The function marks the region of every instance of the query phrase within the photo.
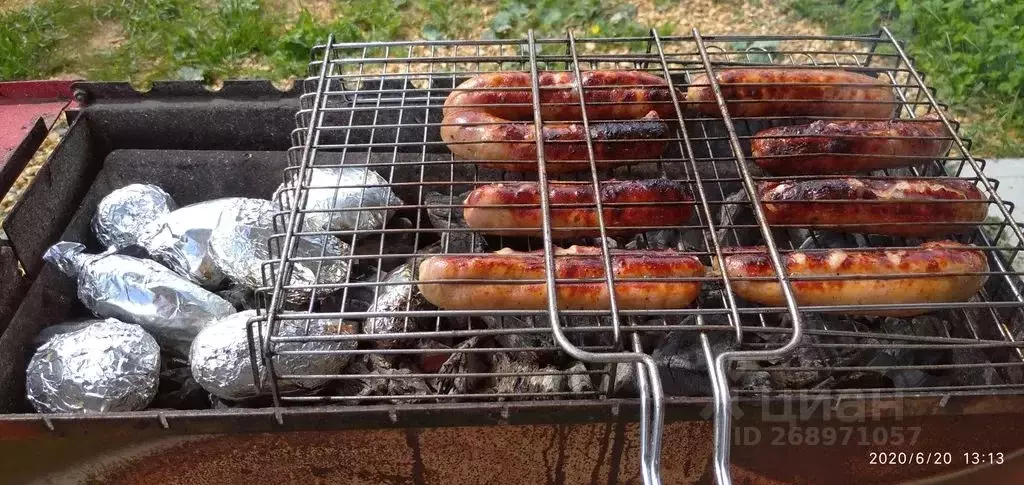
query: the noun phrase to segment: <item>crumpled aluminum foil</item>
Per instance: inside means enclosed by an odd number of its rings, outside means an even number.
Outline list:
[[[117,254],[84,254],[85,246],[75,242],[58,242],[47,250],[43,257],[47,261],[56,265],[68,276],[77,279],[78,297],[94,314],[103,318],[116,318],[122,321],[140,325],[155,338],[162,348],[182,356],[187,355],[192,340],[201,329],[215,319],[236,312],[230,303],[155,262]]]
[[[191,346],[190,361],[193,377],[207,391],[217,397],[229,401],[237,401],[257,397],[261,393],[254,380],[247,327],[249,320],[257,315],[256,310],[247,310],[217,320],[199,334]],[[352,358],[345,354],[293,354],[274,356],[274,371],[279,375],[313,375],[340,374]],[[353,335],[358,333],[358,324],[338,319],[317,319],[313,320],[279,320],[277,336],[312,336]],[[354,350],[358,345],[357,341],[316,340],[300,342],[285,342],[273,344],[273,352],[288,351],[331,351]],[[282,393],[301,393],[317,389],[326,383],[327,379],[279,379],[278,391]],[[269,373],[260,355],[255,356],[263,390],[269,389]],[[268,338],[266,320],[260,320],[262,333],[254,326],[252,330],[254,338]]]
[[[151,257],[179,274],[208,289],[220,288],[226,276],[216,265],[210,252],[209,242],[212,232],[219,222],[223,210],[244,200],[240,198],[221,198],[189,205],[164,214],[146,225],[138,239],[138,244],[145,248]]]
[[[141,228],[156,218],[177,209],[177,205],[170,195],[158,186],[147,184],[133,184],[113,191],[101,199],[91,222],[92,229],[98,241],[105,247],[122,248],[136,244]]]
[[[159,381],[160,351],[156,340],[139,326],[111,319],[91,323],[80,329],[55,335],[44,343],[31,358],[26,370],[26,382],[27,398],[39,413],[135,411],[145,409],[156,395]]]
[[[305,204],[299,208],[304,210],[303,223],[304,231],[353,230],[380,230],[395,211],[383,207],[395,207],[405,205],[387,185],[388,181],[372,170],[359,167],[339,168],[310,168],[309,184],[302,184],[305,174],[292,171],[290,179],[276,189],[283,210],[291,210],[299,194],[300,185],[307,188]],[[361,207],[380,207],[379,209],[351,210]]]
[[[271,200],[240,198],[225,206],[221,214],[221,219],[212,232],[209,241],[211,255],[215,264],[232,280],[237,284],[255,289],[264,286],[264,263],[271,260],[268,241],[273,234],[284,234],[274,230],[273,217],[276,210]],[[336,284],[345,282],[348,270],[347,260],[331,259],[349,255],[349,245],[332,236],[304,236],[296,239],[294,249],[288,256],[298,258],[317,258],[312,260],[290,261],[288,265],[291,275],[286,285]],[[303,289],[294,289],[284,292],[285,301],[294,304],[302,304],[310,298],[311,290]],[[324,289],[317,289],[317,297],[324,296],[331,291]],[[283,251],[284,237],[279,236],[278,240]],[[278,263],[272,262],[275,272]],[[266,286],[272,286],[273,281],[268,281]],[[268,267],[268,280],[271,274]]]
[[[104,322],[106,319],[90,318],[85,319],[76,320],[48,326],[41,330],[36,336],[33,341],[34,346],[37,348],[58,335],[73,332],[84,328],[95,323]]]
[[[387,284],[379,287],[377,298],[367,311],[372,312],[384,312],[393,313],[403,311],[414,311],[423,309],[429,305],[415,284],[415,266],[407,262],[386,275],[382,282]],[[387,316],[383,317],[368,317],[364,323],[364,334],[396,334],[419,331],[419,327],[416,318],[396,316]],[[381,348],[393,348],[399,345],[400,340],[377,340],[374,345]]]

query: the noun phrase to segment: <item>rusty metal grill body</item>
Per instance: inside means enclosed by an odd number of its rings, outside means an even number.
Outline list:
[[[905,393],[1019,393],[1024,391],[1024,343],[1024,299],[1015,262],[1023,237],[1011,214],[1014,206],[997,195],[998,182],[984,176],[985,161],[973,158],[946,106],[939,103],[896,40],[886,29],[874,36],[702,36],[696,29],[688,36],[609,39],[565,38],[495,40],[327,44],[314,48],[284,179],[301,181],[275,196],[297,202],[275,216],[276,233],[268,242],[272,259],[264,264],[265,288],[259,291],[262,321],[269,322],[269,336],[253,325],[251,342],[254,358],[262,358],[271,372],[270,389],[276,404],[394,402],[476,402],[492,400],[610,398],[623,364],[635,366],[641,402],[645,482],[657,484],[663,394],[656,362],[650,357],[651,339],[672,332],[687,333],[704,352],[716,405],[716,475],[727,484],[731,402],[734,397],[833,396],[897,398]],[[910,120],[937,113],[953,146],[944,157],[908,168],[874,171],[869,177],[935,178],[957,177],[973,182],[986,197],[991,216],[976,229],[955,238],[986,252],[990,267],[985,288],[968,302],[878,306],[876,310],[913,307],[930,309],[925,318],[847,318],[841,312],[865,307],[799,305],[791,292],[790,281],[804,279],[779,270],[786,253],[834,248],[913,248],[922,240],[833,232],[767,224],[755,187],[758,181],[828,177],[770,176],[748,162],[751,136],[761,129],[823,118],[734,117],[714,77],[721,69],[744,66],[770,66],[783,69],[830,68],[880,75],[891,83],[899,105],[898,118]],[[440,254],[477,254],[506,248],[543,252],[547,277],[533,282],[556,286],[554,248],[576,244],[600,247],[605,268],[611,268],[609,249],[671,248],[698,256],[706,265],[730,246],[765,245],[786,305],[772,308],[743,300],[731,290],[737,279],[712,271],[701,277],[702,294],[691,307],[659,310],[619,308],[613,292],[609,310],[559,310],[555,292],[549,291],[546,310],[427,310],[408,308],[395,312],[372,312],[356,301],[371,301],[392,285],[384,281],[389,269],[408,261],[417,266],[432,243]],[[442,106],[454,86],[477,74],[504,71],[530,72],[535,128],[543,127],[538,76],[543,71],[579,72],[588,70],[641,70],[668,80],[676,113],[663,157],[611,169],[599,168],[588,136],[589,170],[568,174],[549,173],[543,154],[545,141],[537,137],[537,172],[515,173],[479,167],[474,160],[456,159],[439,137]],[[639,236],[609,237],[603,222],[597,228],[605,237],[564,241],[552,234],[549,195],[541,189],[543,238],[484,236],[459,222],[464,194],[474,187],[496,182],[570,180],[592,184],[611,179],[667,178],[685,185],[694,196],[692,218],[681,227],[638,227]],[[406,333],[330,337],[359,342],[359,349],[333,352],[413,360],[436,353],[473,355],[480,359],[529,354],[548,364],[529,371],[504,372],[477,370],[443,374],[414,371],[385,377],[392,381],[477,380],[456,393],[418,392],[390,395],[351,395],[334,386],[312,396],[279,393],[281,379],[331,379],[341,383],[382,377],[378,374],[290,375],[275,371],[273,355],[315,355],[279,346],[312,339],[278,334],[280,321],[319,318],[365,319],[373,317],[402,318]],[[343,166],[374,169],[404,202],[395,216],[379,230],[303,231],[303,219],[314,211],[304,207],[312,169]],[[293,252],[297,238],[327,235],[348,243],[352,251],[341,257],[351,266],[346,282],[297,287],[284,284],[296,261],[324,263],[337,257],[300,258]],[[501,393],[481,381],[538,377],[587,376],[594,388],[532,393]],[[719,114],[697,115],[683,93],[698,75],[708,75]],[[298,288],[314,294],[307,306],[288,307],[283,294]],[[848,356],[868,352],[891,357],[863,362]],[[416,345],[426,339],[447,342],[441,350]],[[907,275],[872,275],[842,277],[884,279]],[[384,349],[375,344],[386,340],[399,342]],[[812,354],[826,364],[811,366]],[[473,337],[478,345],[458,346]]]

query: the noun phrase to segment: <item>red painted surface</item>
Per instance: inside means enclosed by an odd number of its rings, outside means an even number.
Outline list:
[[[7,164],[12,151],[19,146],[38,119],[42,117],[50,123],[70,104],[74,102],[71,88],[73,80],[56,80],[54,81],[24,81],[0,82],[0,171]]]

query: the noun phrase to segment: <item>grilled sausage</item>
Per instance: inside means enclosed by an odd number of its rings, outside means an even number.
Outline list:
[[[838,178],[834,179],[759,182],[758,190],[768,224],[785,224],[839,231],[911,237],[933,237],[969,231],[974,226],[960,223],[979,223],[985,220],[987,208],[980,190],[970,181],[955,178],[935,180]]]
[[[790,116],[823,117],[890,118],[894,112],[896,104],[890,84],[884,80],[858,73],[832,69],[804,69],[792,68],[736,68],[719,71],[716,78],[730,115],[734,117],[777,117]],[[706,74],[693,78],[685,98],[698,113],[709,116],[722,116]]]
[[[639,232],[654,227],[667,227],[678,226],[686,222],[692,214],[692,196],[682,184],[667,179],[652,179],[633,181],[608,181],[600,183],[600,198],[606,231],[610,235],[621,235]],[[464,203],[464,217],[469,227],[488,234],[507,236],[542,236],[541,192],[536,182],[490,184],[479,187],[470,193]],[[594,190],[592,183],[550,182],[548,190],[549,194],[552,235],[561,238],[600,236]]]
[[[945,127],[936,115],[929,115],[919,120],[861,121],[830,122],[821,120],[808,124],[769,128],[756,133],[751,142],[751,151],[754,163],[769,172],[782,175],[847,174],[922,164],[943,156],[950,147],[951,139],[947,137]]]
[[[589,120],[619,120],[641,118],[653,110],[662,118],[675,118],[676,114],[666,81],[660,77],[639,71],[583,71],[581,77]],[[531,74],[524,72],[496,72],[476,76],[465,81],[455,88],[447,98],[444,105],[444,117],[465,110],[481,111],[509,121],[529,121],[534,119]],[[544,121],[580,121],[582,117],[575,74],[571,72],[541,72],[538,77],[541,114]]]
[[[451,152],[459,159],[475,160],[480,166],[514,172],[534,172],[538,171],[535,125],[531,122],[511,122],[482,111],[462,111],[445,118],[441,130],[441,135]],[[668,126],[659,120],[656,112],[652,111],[642,119],[617,122],[596,122],[589,125],[595,161],[598,168],[603,169],[654,160],[660,157],[667,145]],[[548,173],[563,173],[590,170],[586,131],[581,123],[557,123],[543,125],[542,132],[545,142],[544,153]]]
[[[454,89],[445,102],[441,136],[455,157],[477,161],[483,166],[509,171],[537,172],[536,129],[533,119],[531,75],[520,72],[502,72],[481,75],[467,80]],[[604,168],[657,159],[667,147],[668,125],[660,120],[676,116],[667,85],[662,78],[642,72],[626,71],[589,71],[581,74],[594,158]],[[541,135],[545,143],[544,155],[549,173],[559,173],[588,170],[587,132],[581,123],[582,117],[574,73],[566,72],[546,72],[539,75],[541,118],[545,122]]]
[[[518,252],[506,248],[493,254],[460,256],[433,256],[423,261],[419,268],[419,288],[426,299],[438,307],[448,309],[503,309],[534,310],[547,308],[547,288],[544,282],[545,262],[542,251]],[[613,278],[645,278],[647,281],[615,281],[616,300],[620,309],[658,309],[686,307],[698,297],[701,287],[701,281],[677,281],[668,279],[703,277],[705,268],[696,257],[670,250],[645,250],[641,251],[611,251]],[[603,279],[605,274],[601,249],[593,247],[572,246],[567,249],[556,249],[555,276],[559,279],[601,278],[594,281],[556,282],[559,309],[608,309],[610,305],[608,286]],[[518,283],[498,283],[493,280],[537,280]],[[479,280],[466,283],[446,280]]]
[[[987,276],[963,274],[988,272],[987,259],[982,251],[953,241],[927,242],[916,248],[901,250],[870,249],[856,250],[835,249],[822,252],[793,252],[784,255],[783,262],[790,277],[806,276],[835,277],[839,279],[790,279],[797,304],[812,306],[830,305],[910,304],[959,302],[968,300],[980,290]],[[760,248],[741,248],[724,257],[724,266],[714,257],[714,267],[727,273],[733,279],[732,287],[739,296],[760,304],[774,306],[785,306],[780,284],[775,280],[736,280],[745,277],[775,277],[766,249]],[[908,317],[929,313],[929,309],[905,309],[887,310],[853,309],[840,312],[851,315]],[[871,275],[905,275],[905,278],[870,278]]]

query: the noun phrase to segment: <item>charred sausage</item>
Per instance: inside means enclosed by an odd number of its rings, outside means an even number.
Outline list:
[[[607,181],[600,184],[599,196],[607,235],[621,235],[639,232],[655,227],[673,227],[685,223],[691,217],[693,197],[682,184],[667,179],[651,179],[632,181]],[[541,192],[537,182],[491,184],[479,187],[470,193],[464,203],[464,217],[469,227],[487,234],[507,236],[542,236]],[[548,187],[552,233],[554,237],[564,238],[600,236],[596,198],[592,183],[550,182]]]
[[[983,222],[987,213],[985,198],[975,184],[967,180],[951,178],[922,180],[906,179],[885,179],[832,178],[828,179],[759,182],[758,190],[768,224],[783,224],[840,231],[910,237],[933,237],[969,231],[975,227],[970,224]]]
[[[563,173],[589,169],[588,134],[592,143],[595,161],[603,168],[658,159],[667,146],[668,126],[662,119],[676,116],[667,85],[662,78],[642,72],[626,71],[590,71],[580,74],[589,124],[589,133],[584,128],[574,72],[546,72],[539,75],[541,117],[544,123],[541,135],[545,143],[544,155],[549,173]],[[509,171],[534,172],[538,170],[536,144],[538,134],[533,119],[531,77],[527,72],[501,72],[475,76],[456,87],[445,101],[444,116],[440,132],[442,139],[457,158],[477,161],[483,166]]]
[[[929,115],[918,120],[864,121],[829,122],[820,120],[809,124],[776,127],[759,131],[751,141],[751,151],[754,163],[769,172],[782,175],[847,174],[922,164],[943,156],[950,147],[951,141],[937,115]]]
[[[799,304],[808,306],[835,305],[908,304],[961,302],[969,299],[980,290],[987,278],[984,274],[966,274],[988,272],[987,259],[982,251],[953,241],[927,242],[913,249],[864,249],[856,250],[834,249],[822,252],[794,252],[783,255],[783,263],[789,275],[794,295]],[[732,287],[739,296],[756,303],[773,306],[785,306],[780,284],[775,278],[768,254],[763,247],[729,250],[722,264],[714,257],[714,267],[733,278]],[[851,315],[908,317],[928,313],[929,309],[906,309],[888,310],[854,309],[840,312]],[[838,277],[834,279],[797,279],[801,276]],[[901,278],[871,278],[872,275],[901,275]],[[749,277],[772,277],[764,280],[741,280]]]
[[[544,282],[545,262],[542,251],[520,252],[504,249],[493,254],[436,256],[424,260],[419,267],[419,288],[426,299],[438,307],[448,309],[505,309],[534,310],[547,308],[547,288]],[[618,307],[622,309],[657,309],[686,307],[698,297],[701,287],[700,280],[679,281],[680,278],[698,278],[704,275],[705,267],[695,256],[668,250],[646,250],[642,251],[611,251],[613,277],[617,279],[643,278],[647,281],[614,281]],[[567,249],[556,249],[555,276],[559,279],[601,279],[593,281],[556,282],[559,309],[608,309],[610,305],[608,286],[604,280],[605,274],[600,248],[573,246]],[[495,282],[495,280],[537,280],[519,283]]]
[[[790,116],[823,117],[890,118],[897,106],[890,84],[884,80],[858,73],[832,69],[805,69],[792,67],[788,68],[737,68],[718,71],[716,78],[730,115],[734,117],[779,117]],[[689,86],[686,97],[687,103],[700,114],[717,117],[722,115],[707,76],[703,74],[695,77]]]
[[[514,172],[536,172],[538,168],[535,125],[531,122],[509,122],[494,115],[480,111],[462,111],[445,118],[441,130],[442,138],[456,158],[476,161],[479,166]],[[657,160],[667,147],[668,126],[652,111],[641,119],[618,122],[596,122],[589,125],[596,166],[601,170],[629,164]],[[544,153],[548,173],[564,173],[590,170],[587,135],[582,123],[556,123],[543,125],[542,134],[545,141]]]
[[[755,164],[769,172],[781,175],[803,175],[848,174],[916,165],[927,163],[943,156],[953,140],[945,135],[945,129],[937,115],[930,115],[919,120],[895,120],[880,122],[835,122],[817,121],[808,125],[782,126],[759,131],[751,141],[751,153]]]

